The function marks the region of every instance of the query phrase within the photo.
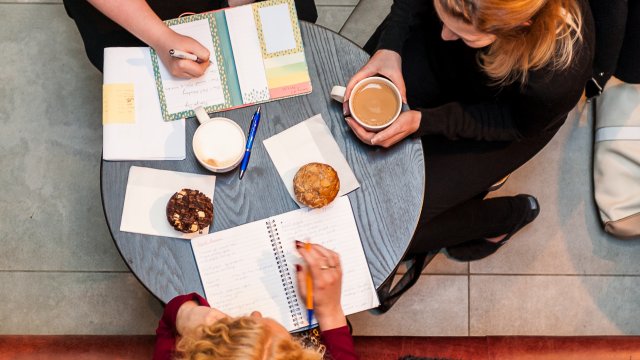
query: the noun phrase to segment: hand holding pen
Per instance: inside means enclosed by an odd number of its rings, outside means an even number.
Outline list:
[[[181,78],[196,78],[202,76],[209,65],[209,59],[210,55],[209,50],[193,38],[176,33],[172,31],[172,35],[162,40],[160,44],[154,47],[161,61],[172,75]],[[183,56],[175,56],[179,54]],[[173,55],[171,54],[173,49]]]
[[[320,245],[300,242],[296,240],[296,247],[306,264],[306,266],[296,265],[298,285],[298,287],[304,300],[312,296],[314,314],[322,331],[338,328],[346,325],[346,319],[340,303],[341,292],[342,270],[338,254]],[[311,283],[312,295],[307,291],[308,281],[310,277]]]

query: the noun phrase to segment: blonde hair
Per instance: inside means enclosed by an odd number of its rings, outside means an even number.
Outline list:
[[[202,327],[202,336],[198,338],[183,337],[176,346],[177,359],[184,360],[261,360],[265,359],[274,360],[322,360],[322,354],[310,349],[303,348],[301,344],[289,337],[272,337],[270,330],[262,323],[251,317],[246,316],[237,318],[224,318],[207,327]]]
[[[495,35],[496,39],[485,52],[480,52],[479,61],[484,71],[498,84],[504,85],[519,81],[523,84],[527,81],[528,72],[550,65],[553,70],[565,69],[570,65],[577,49],[575,45],[581,38],[582,16],[579,5],[576,0],[434,0],[450,15],[472,25],[481,32]]]

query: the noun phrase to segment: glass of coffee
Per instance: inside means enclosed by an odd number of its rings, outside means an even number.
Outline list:
[[[400,113],[402,108],[402,99],[399,91],[395,85],[386,78],[378,77],[369,77],[358,82],[354,87],[349,98],[348,103],[351,115],[355,121],[368,131],[377,132],[389,126],[396,120]],[[334,86],[331,92],[331,97],[336,101],[344,102],[345,88],[341,86]]]

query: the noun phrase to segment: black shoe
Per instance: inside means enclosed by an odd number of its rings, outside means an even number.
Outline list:
[[[484,239],[479,239],[473,240],[445,248],[449,256],[449,257],[461,261],[472,261],[484,258],[494,253],[502,246],[517,232],[535,219],[538,215],[540,211],[540,207],[536,198],[530,195],[524,194],[516,195],[516,197],[527,199],[528,208],[524,215],[517,225],[500,241],[495,243]]]

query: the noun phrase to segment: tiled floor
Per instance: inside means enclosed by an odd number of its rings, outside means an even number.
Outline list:
[[[4,22],[0,37],[4,63],[0,70],[0,189],[0,316],[0,334],[152,334],[161,312],[161,305],[140,285],[119,256],[105,224],[99,195],[99,171],[101,148],[101,76],[86,60],[78,33],[58,1],[0,1],[0,9]],[[640,334],[640,242],[619,241],[601,232],[591,196],[590,163],[591,124],[580,103],[549,147],[510,178],[500,194],[531,193],[537,195],[543,208],[539,218],[493,257],[474,263],[457,263],[439,255],[426,270],[428,274],[385,315],[359,314],[351,317],[357,335],[515,335]],[[322,0],[318,2],[319,24],[337,32],[354,8],[357,0]]]

